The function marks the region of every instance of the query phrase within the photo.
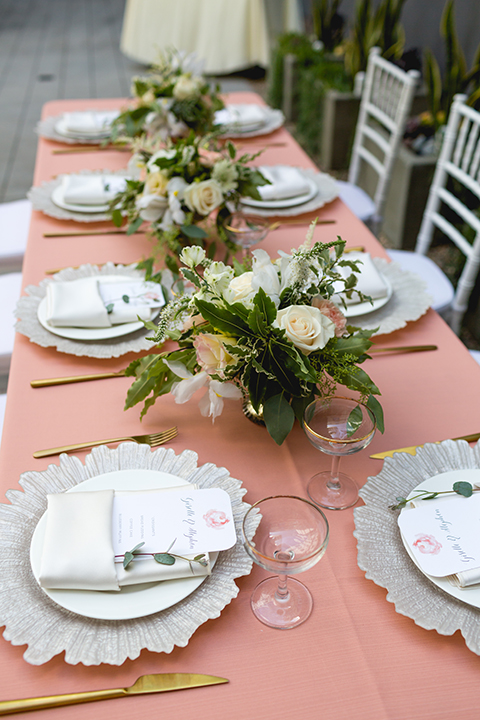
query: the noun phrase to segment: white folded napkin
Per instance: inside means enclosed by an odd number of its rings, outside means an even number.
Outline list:
[[[70,204],[92,206],[108,204],[117,194],[125,189],[126,180],[125,177],[114,175],[64,175],[62,182],[63,202]]]
[[[357,290],[373,299],[379,299],[387,296],[388,292],[388,287],[383,277],[377,269],[369,253],[355,252],[350,252],[346,259],[354,261],[359,261],[359,266],[360,274],[356,275],[357,279],[357,283],[350,299],[342,295],[347,305],[352,305],[361,302]],[[349,277],[352,272],[349,267],[338,267],[338,272],[345,278]],[[337,284],[338,292],[341,284]],[[335,300],[335,296],[331,299]]]
[[[215,124],[226,126],[228,129],[244,131],[252,130],[264,124],[266,115],[264,107],[254,104],[231,104],[215,113]]]
[[[119,591],[122,586],[196,576],[203,577],[211,573],[210,563],[206,567],[196,563],[190,563],[186,560],[177,559],[174,565],[161,565],[151,558],[137,559],[124,569],[122,563],[115,562],[112,538],[112,526],[114,490],[52,494],[47,495],[48,506],[45,537],[43,545],[39,580],[41,586],[46,588],[109,591]],[[167,493],[170,489],[166,488],[150,492]]]
[[[46,296],[46,322],[54,327],[105,328],[115,325],[138,321],[138,316],[146,321],[151,319],[152,309],[162,307],[165,303],[160,286],[156,283],[147,283],[141,280],[120,280],[116,282],[108,282],[97,276],[64,282],[52,282],[47,285]],[[124,298],[129,298],[127,303]]]
[[[116,110],[110,111],[81,111],[64,113],[63,118],[65,130],[69,132],[88,135],[88,134],[97,135],[108,130],[120,113]]]
[[[259,168],[264,177],[272,183],[271,185],[258,186],[258,190],[263,201],[278,200],[297,197],[308,193],[310,186],[304,174],[298,168],[282,165],[275,166],[263,166]]]

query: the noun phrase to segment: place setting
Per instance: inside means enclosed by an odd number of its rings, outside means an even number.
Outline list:
[[[217,618],[223,609],[239,592],[234,580],[251,572],[252,561],[243,548],[242,523],[248,534],[253,534],[259,520],[258,510],[247,513],[250,507],[241,500],[246,491],[239,480],[232,478],[227,470],[209,463],[199,466],[197,454],[187,449],[178,453],[162,448],[152,451],[144,445],[125,443],[112,450],[104,446],[94,449],[84,460],[61,454],[59,465],[50,465],[47,471],[23,473],[19,481],[24,493],[6,492],[11,504],[22,507],[19,513],[8,512],[8,505],[0,505],[0,516],[8,528],[9,546],[1,549],[0,570],[6,591],[0,601],[0,620],[6,627],[5,636],[14,644],[28,644],[24,659],[33,664],[42,664],[64,651],[66,663],[121,665],[127,658],[136,658],[142,649],[168,653],[176,646],[185,646],[196,629],[207,620]],[[94,628],[95,642],[85,642]]]
[[[117,195],[126,189],[126,180],[131,176],[127,169],[114,172],[107,170],[92,171],[86,170],[72,174],[62,174],[50,181],[43,182],[40,186],[34,186],[29,190],[27,197],[32,203],[33,209],[38,210],[51,217],[63,220],[72,220],[85,223],[106,221],[112,219],[109,211],[110,203]]]
[[[153,320],[167,301],[159,283],[145,282],[145,272],[136,269],[136,264],[127,266],[108,263],[100,267],[93,265],[84,265],[77,269],[67,268],[44,280],[37,286],[27,286],[25,295],[18,301],[15,313],[17,320],[16,331],[26,336],[33,342],[43,347],[55,347],[58,351],[79,356],[102,358],[118,357],[129,352],[139,352],[152,346],[146,338],[151,332],[145,328],[145,323]],[[165,272],[165,282],[168,286],[169,271]]]
[[[330,175],[308,168],[301,168],[284,165],[276,165],[272,166],[260,166],[258,169],[270,184],[258,187],[261,199],[242,197],[241,206],[243,210],[255,215],[266,217],[286,217],[299,215],[319,209],[335,199],[338,195],[339,190],[335,179]]]
[[[283,126],[285,118],[281,110],[253,103],[245,104],[233,104],[227,103],[226,107],[215,112],[214,122],[220,131],[222,137],[233,139],[255,137],[269,134]]]
[[[480,656],[480,559],[478,555],[478,509],[480,481],[480,448],[478,443],[472,447],[464,440],[446,440],[417,447],[414,455],[400,450],[385,459],[382,470],[375,476],[369,478],[359,493],[365,505],[354,510],[359,567],[366,572],[366,577],[388,590],[387,600],[395,604],[397,612],[413,619],[417,625],[444,635],[451,635],[460,630],[468,648]]]
[[[345,304],[342,311],[351,324],[366,330],[375,330],[375,335],[388,334],[404,327],[407,323],[417,320],[429,310],[432,300],[422,279],[414,273],[402,269],[399,264],[379,257],[371,257],[369,253],[354,251],[347,255],[350,260],[357,261],[360,271],[357,277],[357,283],[351,297],[343,298]],[[340,273],[346,276],[350,272],[348,268],[339,268]],[[368,296],[367,300],[362,296]]]
[[[106,141],[110,136],[112,124],[119,115],[119,110],[87,110],[66,112],[59,115],[51,116],[38,122],[35,129],[36,133],[42,137],[62,143],[73,144],[98,145]]]

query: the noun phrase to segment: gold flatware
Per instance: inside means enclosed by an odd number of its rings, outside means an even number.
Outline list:
[[[406,353],[437,350],[439,348],[435,345],[419,345],[417,346],[409,346],[387,347],[372,347],[366,352],[369,354],[392,353]]]
[[[30,382],[31,388],[37,388],[83,382],[94,380],[105,379],[117,377],[125,377],[125,369],[116,372],[82,375],[66,377],[52,378],[33,380]]]
[[[391,450],[370,455],[370,458],[377,459],[383,459],[386,457],[392,457],[394,453],[403,452],[407,453],[411,455],[415,455],[417,448],[421,448],[425,445],[422,444]],[[452,438],[453,441],[460,440],[464,440],[468,442],[474,442],[480,440],[480,433],[473,434]],[[437,441],[433,444],[437,444],[443,441]]]
[[[0,715],[4,715],[33,710],[43,709],[130,696],[164,692],[228,683],[228,679],[209,675],[190,673],[162,673],[141,676],[131,687],[92,691],[32,698],[0,702]]]
[[[147,444],[154,448],[167,442],[178,435],[177,427],[173,427],[168,430],[158,433],[154,433],[146,435],[130,436],[81,443],[58,447],[34,452],[33,457],[37,459],[50,456],[102,445],[117,443],[127,441],[133,441],[140,444]]]
[[[262,144],[258,142],[252,141],[251,143],[247,142],[240,143],[235,145],[236,149],[241,149],[247,147],[257,146],[262,149],[265,149],[277,147],[283,147],[287,146],[287,142],[273,142],[266,145],[262,145]]]
[[[344,251],[344,253],[357,252],[365,252],[365,247],[363,246],[354,246],[350,247],[346,247]]]
[[[64,237],[89,236],[102,235],[115,234],[113,235],[127,234],[125,230],[115,229],[105,229],[107,230],[74,231],[52,232],[47,232],[43,233],[43,237],[47,238]],[[144,234],[139,230],[130,234]]]
[[[86,153],[106,151],[131,152],[130,148],[119,147],[112,145],[107,146],[98,146],[80,147],[64,149],[56,149],[51,151],[53,155],[67,154],[82,153]]]

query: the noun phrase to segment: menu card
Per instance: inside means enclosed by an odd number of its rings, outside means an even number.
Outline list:
[[[440,497],[419,503],[420,507],[402,512],[398,519],[398,524],[405,540],[413,556],[420,567],[426,574],[436,577],[443,577],[480,568],[480,493],[474,493],[469,499],[458,495],[448,497]]]
[[[236,541],[235,527],[229,494],[220,488],[196,489],[189,487],[170,488],[164,492],[116,492],[113,503],[113,545],[116,562],[123,562],[123,555],[131,550],[140,543],[144,543],[139,552],[144,553],[165,553],[170,549],[176,555],[193,555],[224,550],[233,546]],[[135,561],[148,557],[148,555],[135,555]]]

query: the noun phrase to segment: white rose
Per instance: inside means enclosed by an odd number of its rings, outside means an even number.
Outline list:
[[[148,173],[145,183],[145,190],[147,195],[152,194],[166,196],[167,192],[167,187],[169,180],[167,176],[164,172],[160,171]]]
[[[173,89],[173,95],[175,99],[180,101],[196,97],[202,84],[202,79],[197,77],[193,77],[188,74],[182,74],[178,79]]]
[[[215,180],[211,179],[189,185],[184,191],[184,199],[187,206],[191,211],[195,211],[204,216],[208,215],[223,203],[224,199],[220,186]]]
[[[240,302],[248,303],[248,301],[252,299],[255,294],[252,284],[253,272],[246,272],[234,278],[230,281],[229,285],[224,294],[225,298],[229,303]]]
[[[139,211],[139,214],[142,219],[148,222],[155,222],[163,216],[168,204],[167,198],[154,194],[140,195],[136,201],[136,206]]]
[[[297,348],[307,355],[313,351],[323,348],[331,338],[335,336],[335,324],[323,314],[317,308],[309,306],[291,306],[279,311],[273,325],[285,330],[287,337],[293,344]]]
[[[180,255],[180,259],[187,267],[192,268],[196,267],[198,265],[205,259],[206,255],[205,251],[199,246],[190,246],[183,249]]]

